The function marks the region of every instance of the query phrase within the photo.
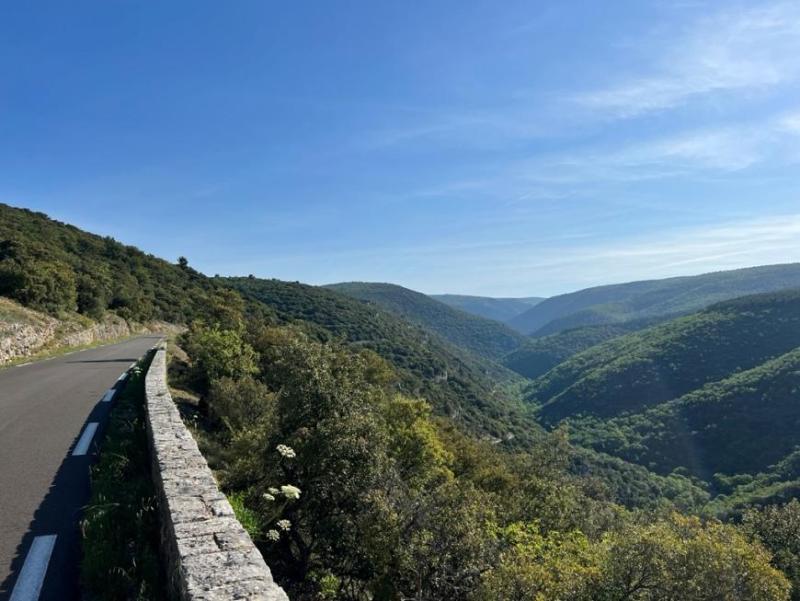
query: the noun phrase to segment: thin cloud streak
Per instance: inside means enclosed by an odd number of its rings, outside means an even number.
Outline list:
[[[768,89],[797,79],[800,69],[800,6],[796,3],[778,3],[749,10],[725,12],[698,22],[683,36],[670,42],[669,47],[652,68],[653,74],[633,77],[614,86],[577,95],[574,99],[579,105],[620,118],[636,117],[646,113],[679,107],[696,98],[718,93],[742,92]]]
[[[222,273],[253,273],[260,276],[290,279],[304,267],[309,284],[322,284],[345,280],[390,281],[427,293],[445,292],[499,296],[554,295],[601,284],[687,275],[766,264],[800,261],[800,212],[762,219],[729,221],[716,226],[693,227],[652,232],[645,236],[631,236],[612,242],[600,242],[586,236],[540,239],[477,242],[459,246],[456,253],[452,245],[446,243],[421,246],[373,249],[369,254],[362,250],[349,250],[326,253],[305,253],[271,258],[267,263],[256,259],[227,265]],[[424,273],[413,266],[426,264]],[[308,273],[308,265],[316,265],[314,272]]]

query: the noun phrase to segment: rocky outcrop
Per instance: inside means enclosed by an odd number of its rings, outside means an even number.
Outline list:
[[[171,397],[166,381],[166,351],[162,348],[156,351],[146,377],[146,402],[148,421],[147,427],[153,462],[153,474],[160,503],[162,552],[173,598],[183,601],[226,601],[231,600],[288,601],[286,594],[273,580],[269,569],[247,533],[236,518],[231,506],[222,492],[191,434],[185,426]]]
[[[24,307],[8,299],[0,297],[0,366],[16,358],[27,357],[46,350],[85,345],[115,340],[139,333],[145,332],[174,334],[182,330],[181,327],[163,322],[155,322],[145,325],[131,323],[111,313],[107,314],[100,322],[93,322],[81,316],[59,319]]]

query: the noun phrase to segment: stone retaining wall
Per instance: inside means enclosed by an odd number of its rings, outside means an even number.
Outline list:
[[[288,601],[286,594],[273,580],[269,569],[248,535],[236,518],[231,506],[217,484],[194,439],[183,423],[167,387],[165,349],[158,348],[146,376],[147,427],[153,461],[153,474],[160,500],[162,556],[166,564],[172,598],[182,601],[219,601],[226,600]]]

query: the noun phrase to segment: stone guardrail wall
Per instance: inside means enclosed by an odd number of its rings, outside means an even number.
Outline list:
[[[146,403],[148,419],[147,427],[153,464],[153,474],[160,503],[162,557],[165,562],[172,598],[184,601],[258,600],[263,601],[288,601],[286,594],[273,580],[269,569],[247,533],[236,518],[231,506],[222,492],[191,434],[184,425],[169,392],[166,373],[166,350],[161,346],[156,351],[146,377]]]

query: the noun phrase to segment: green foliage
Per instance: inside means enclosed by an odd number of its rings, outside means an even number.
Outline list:
[[[544,300],[542,297],[498,298],[449,294],[431,295],[430,297],[467,313],[505,323]]]
[[[275,395],[271,393],[263,383],[248,375],[244,375],[237,380],[227,375],[211,382],[208,400],[209,409],[213,417],[220,419],[228,430],[232,432],[238,432],[247,428],[249,424],[266,422],[271,423],[274,419],[276,409]]]
[[[483,357],[497,360],[517,348],[526,341],[525,337],[498,322],[463,312],[423,294],[392,284],[351,282],[332,285],[326,287],[341,293],[379,306],[436,333],[449,342]]]
[[[511,388],[519,381],[516,375],[496,364],[454,347],[431,332],[409,323],[389,312],[328,289],[281,281],[252,278],[224,278],[216,281],[233,287],[247,299],[264,303],[274,311],[278,322],[301,325],[313,338],[325,341],[342,340],[353,348],[372,350],[394,367],[397,390],[408,396],[425,398],[439,415],[448,415],[472,431],[516,444],[525,444],[538,436],[541,430],[519,401],[518,396]],[[250,342],[258,349],[259,331],[257,325],[249,333]]]
[[[55,314],[67,311],[74,311],[77,307],[77,291],[75,274],[65,263],[23,259],[16,257],[13,259],[7,258],[0,261],[0,294],[10,297],[31,308]]]
[[[232,378],[236,379],[257,373],[258,369],[257,364],[258,356],[250,344],[244,341],[240,333],[235,330],[223,330],[216,326],[210,327],[195,325],[183,337],[183,343],[187,351],[193,359],[193,367],[198,382],[203,390],[207,390],[211,382],[223,378]]]
[[[771,506],[760,509],[751,509],[746,512],[743,519],[744,530],[773,554],[773,564],[787,576],[792,584],[792,601],[800,600],[800,502],[794,498],[790,503],[780,506]]]
[[[698,519],[672,514],[665,518],[642,524],[631,521],[593,541],[580,532],[542,534],[536,524],[513,524],[499,532],[503,549],[498,564],[486,574],[475,600],[561,601],[680,601],[743,600],[776,601],[788,599],[789,584],[784,576],[770,565],[770,555],[759,544],[751,544],[734,527],[717,522],[701,523]]]
[[[509,325],[526,334],[546,335],[581,326],[614,323],[641,319],[660,318],[697,311],[714,303],[742,296],[800,287],[800,264],[787,264],[751,268],[705,274],[697,276],[672,278],[596,287],[549,298],[510,321]]]
[[[564,534],[555,531],[544,536],[535,524],[513,523],[498,533],[503,549],[496,565],[484,575],[480,587],[474,597],[475,601],[495,601],[499,599],[506,601],[570,601],[582,599],[591,600],[591,592],[601,578],[598,553],[583,533],[575,531]]]
[[[253,340],[260,359],[260,378],[270,393],[250,378],[213,380],[208,405],[223,426],[215,435],[221,449],[215,466],[225,487],[240,495],[246,507],[259,514],[260,543],[274,572],[295,598],[394,599],[403,596],[421,599],[467,599],[495,558],[496,542],[492,536],[492,524],[502,520],[538,517],[548,527],[593,527],[577,508],[591,504],[567,470],[568,446],[564,438],[542,441],[527,453],[507,454],[488,442],[476,440],[455,428],[449,420],[434,417],[426,402],[396,393],[391,367],[371,351],[353,351],[334,342],[318,342],[296,327],[262,328]],[[280,507],[280,517],[292,525],[287,530],[274,529],[274,543],[264,534],[264,524],[274,521],[277,483],[292,483],[302,491],[298,499]],[[279,444],[293,448],[291,460],[281,454]],[[241,398],[231,402],[223,400],[232,394]]]
[[[227,498],[233,509],[237,519],[248,533],[252,539],[257,540],[261,538],[263,527],[263,521],[259,513],[249,508],[246,504],[245,493],[241,492],[235,492],[227,495]]]
[[[117,397],[102,444],[102,451],[98,463],[91,468],[91,498],[85,509],[81,527],[83,538],[81,572],[82,585],[90,600],[107,601],[153,601],[165,599],[165,585],[161,572],[159,554],[159,525],[156,494],[150,472],[151,466],[148,448],[144,409],[144,379],[142,371],[130,375],[124,389]]]
[[[789,291],[781,293],[751,296],[734,303],[722,303],[703,311],[609,341],[574,356],[535,381],[528,390],[529,401],[538,406],[541,419],[548,423],[555,423],[567,417],[586,415],[608,418],[627,411],[634,411],[677,398],[710,382],[717,381],[737,372],[755,367],[767,360],[792,350],[800,337],[800,292]]]
[[[716,474],[724,474],[717,478],[722,490],[749,482],[740,475],[757,473],[780,461],[800,444],[800,431],[798,427],[797,394],[800,389],[800,348],[748,370],[706,385],[681,397],[640,413],[604,421],[588,420],[575,427],[578,442],[647,466],[661,473],[668,473],[679,467],[685,467],[692,474],[708,481]],[[739,480],[726,479],[725,474],[740,474]]]
[[[536,379],[574,355],[603,342],[640,328],[638,322],[634,322],[638,325],[621,324],[593,326],[587,326],[568,330],[547,336],[528,339],[521,347],[505,356],[502,361],[503,365],[527,378]]]
[[[784,575],[770,565],[770,554],[758,544],[750,544],[735,527],[712,521],[704,524],[697,518],[672,514],[665,519],[649,523],[628,525],[603,537],[601,544],[603,548],[600,580],[593,598],[604,600],[669,601],[679,599],[683,601],[739,600],[766,601],[789,600],[790,586]]]
[[[52,220],[41,214],[0,204],[0,295],[12,298],[29,307],[55,314],[76,310],[95,319],[110,309],[124,318],[140,321],[156,319],[177,323],[188,323],[195,319],[205,319],[210,296],[218,287],[203,275],[187,267],[182,268],[115,241],[84,232],[72,226]]]

